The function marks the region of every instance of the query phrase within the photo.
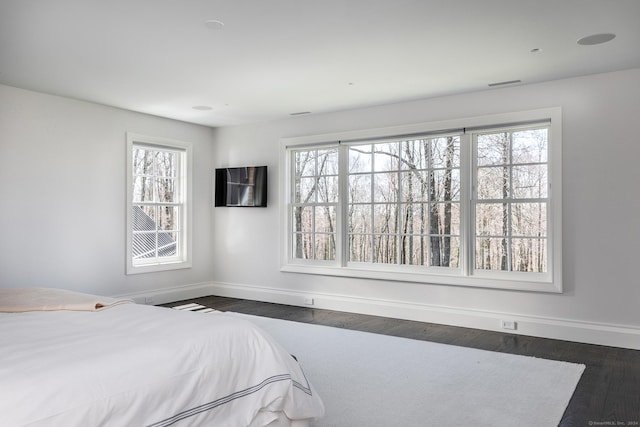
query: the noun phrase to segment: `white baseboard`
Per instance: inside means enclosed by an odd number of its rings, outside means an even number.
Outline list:
[[[166,288],[118,295],[114,297],[121,298],[128,298],[133,300],[137,303],[151,305],[164,304],[172,302],[207,296],[211,295],[215,293],[211,282],[203,283]]]
[[[640,350],[640,329],[626,326],[569,320],[565,319],[533,316],[514,313],[474,310],[387,300],[322,293],[308,293],[272,288],[226,283],[212,283],[207,286],[211,295],[230,297],[298,306],[302,306],[410,320],[515,334],[618,347]],[[516,322],[516,330],[502,330],[502,320]]]

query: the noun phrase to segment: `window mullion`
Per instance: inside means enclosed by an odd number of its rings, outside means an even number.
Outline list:
[[[476,163],[474,146],[475,140],[470,133],[465,133],[460,136],[460,179],[461,183],[460,196],[460,209],[461,213],[460,224],[460,262],[461,274],[464,276],[470,276],[472,272],[473,268],[472,260],[475,259],[475,215],[477,199],[477,176],[475,166]]]
[[[433,216],[432,206],[433,200],[431,200],[430,195],[434,193],[434,189],[432,188],[433,182],[432,177],[434,173],[433,166],[433,143],[430,139],[426,146],[427,161],[426,166],[428,184],[427,187],[427,194],[429,195],[427,199],[427,213],[426,236],[427,255],[426,264],[428,266],[432,266],[432,260],[434,259],[432,241],[432,214]]]
[[[296,242],[298,231],[295,227],[295,222],[294,217],[295,207],[297,206],[295,198],[296,181],[296,161],[295,152],[291,151],[288,155],[289,161],[289,169],[287,188],[288,186],[288,205],[286,222],[287,226],[286,234],[286,238],[289,243],[289,246],[285,257],[290,260],[295,259]]]
[[[396,248],[396,264],[401,265],[403,264],[401,255],[403,244],[402,246],[402,241],[404,225],[404,221],[401,209],[401,196],[403,189],[400,170],[401,170],[401,164],[400,159],[402,156],[402,151],[401,142],[396,142],[397,148],[398,158],[395,175],[398,183],[397,192],[395,196],[396,222],[396,228],[397,230],[395,234]]]
[[[349,152],[348,146],[341,144],[338,148],[338,181],[339,185],[338,202],[338,207],[337,209],[338,217],[336,257],[336,261],[340,267],[346,267],[349,259],[349,228],[348,219],[349,199],[349,177],[348,173],[349,163]]]
[[[369,256],[372,264],[376,262],[375,253],[376,255],[375,246],[375,240],[376,236],[375,231],[375,206],[376,208],[375,199],[375,157],[374,152],[375,148],[373,144],[369,145],[371,152],[371,168],[369,172],[371,177],[370,181],[370,207],[371,205],[370,214],[370,251]]]
[[[317,260],[316,247],[316,240],[317,236],[316,225],[316,210],[318,206],[318,196],[320,184],[320,178],[319,154],[319,150],[315,150],[314,161],[314,170],[315,190],[313,193],[313,200],[311,200],[311,239],[310,243],[311,247],[311,259]]]
[[[509,137],[508,152],[509,158],[509,197],[507,203],[507,237],[506,235],[507,243],[507,271],[513,271],[513,267],[512,263],[513,259],[512,253],[513,243],[513,235],[512,212],[514,197],[514,170],[513,163],[514,165],[513,152],[513,132],[509,132]]]

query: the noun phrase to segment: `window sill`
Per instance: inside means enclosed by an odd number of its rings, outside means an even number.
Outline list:
[[[424,284],[443,285],[523,291],[550,293],[562,293],[561,283],[554,283],[550,281],[530,281],[531,273],[526,273],[528,280],[521,279],[521,273],[507,273],[508,277],[500,277],[490,276],[490,272],[482,272],[481,276],[461,276],[456,269],[455,273],[445,274],[424,273],[401,271],[394,271],[387,269],[378,269],[351,267],[342,268],[333,266],[292,264],[284,264],[279,271],[293,273],[368,279],[390,281],[419,283]],[[541,275],[541,279],[548,276]]]
[[[129,275],[167,271],[183,269],[191,268],[193,264],[189,261],[178,261],[174,262],[169,262],[157,264],[151,264],[135,265],[129,264],[127,265],[126,274]]]

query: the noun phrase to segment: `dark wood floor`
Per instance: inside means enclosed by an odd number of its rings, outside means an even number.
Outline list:
[[[585,364],[586,368],[560,424],[561,427],[576,426],[640,426],[640,351],[485,331],[364,315],[311,308],[290,306],[222,297],[210,296],[163,305],[168,307],[190,302],[195,302],[214,309],[330,326],[480,349]]]

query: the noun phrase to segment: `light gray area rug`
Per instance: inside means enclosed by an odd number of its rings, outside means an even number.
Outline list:
[[[541,427],[558,425],[585,367],[577,364],[500,353],[395,337],[233,313],[253,322],[276,338],[290,353],[296,356],[326,405],[326,417],[312,422],[312,427],[355,427],[498,426]]]

